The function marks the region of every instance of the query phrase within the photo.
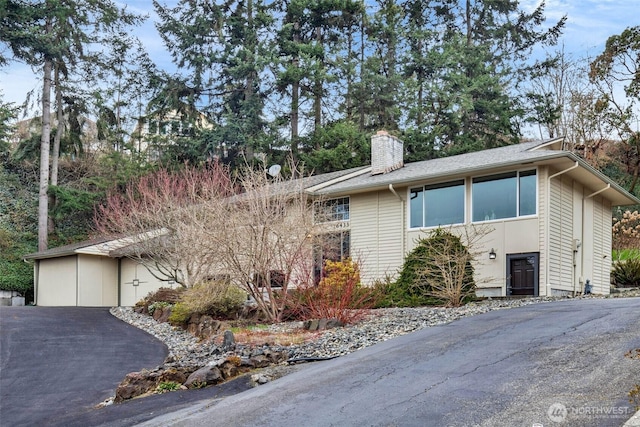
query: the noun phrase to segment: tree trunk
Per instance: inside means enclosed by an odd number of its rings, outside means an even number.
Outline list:
[[[316,76],[314,86],[314,132],[318,132],[322,125],[322,96],[323,86],[322,77],[323,79],[322,73],[324,70],[324,65],[322,62],[322,58],[318,58],[319,63],[318,66],[318,74],[321,74]],[[322,30],[320,27],[316,27],[315,31],[316,35],[316,41],[320,47],[322,45]],[[319,146],[316,146],[316,150],[320,148]]]
[[[298,156],[298,143],[299,131],[298,127],[299,123],[299,105],[300,83],[297,79],[292,84],[291,115],[290,117],[291,125],[291,154],[294,161],[296,161]],[[294,23],[294,42],[296,46],[300,43],[298,32],[299,28],[299,23]],[[297,57],[292,60],[292,65],[294,68],[298,68],[299,64],[298,58]]]
[[[43,77],[43,88],[42,105],[43,109],[42,116],[42,129],[40,159],[39,207],[38,210],[38,251],[45,251],[48,247],[48,201],[49,167],[50,135],[51,128],[50,119],[50,99],[52,64],[51,58],[45,58]],[[48,25],[50,31],[50,22]]]
[[[51,171],[50,186],[57,186],[58,182],[58,175],[59,157],[61,137],[64,132],[64,123],[62,99],[62,93],[58,63],[54,67],[54,80],[56,103],[56,113],[57,128],[54,138],[54,142],[51,159]],[[55,223],[52,217],[48,216],[48,232],[53,232],[55,229]],[[56,204],[56,200],[55,195],[51,194],[48,201],[50,210],[54,208]]]
[[[51,160],[51,185],[56,186],[58,182],[58,166],[60,147],[61,138],[64,131],[64,123],[62,99],[62,93],[59,72],[59,66],[55,64],[54,71],[54,82],[56,99],[57,125],[56,133],[54,137],[54,142]]]

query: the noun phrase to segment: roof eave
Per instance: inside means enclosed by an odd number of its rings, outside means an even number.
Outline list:
[[[616,202],[615,206],[622,206],[640,204],[640,199],[631,194],[617,183],[590,165],[583,159],[572,152],[564,151],[549,151],[548,155],[531,159],[523,159],[513,160],[487,165],[473,167],[463,168],[456,170],[455,174],[448,172],[432,175],[428,177],[407,179],[392,179],[383,181],[373,186],[364,184],[350,187],[345,187],[337,191],[331,191],[330,187],[321,189],[314,194],[323,195],[336,195],[355,194],[364,192],[373,191],[387,190],[389,185],[410,185],[427,179],[432,180],[436,180],[456,175],[467,175],[489,170],[498,169],[531,164],[532,165],[541,165],[553,160],[565,158],[578,163],[583,168],[598,178],[605,184],[610,184],[611,188],[606,191],[615,191],[621,196],[614,199],[626,199],[626,202],[622,203]],[[558,139],[548,141],[545,145],[556,143]]]

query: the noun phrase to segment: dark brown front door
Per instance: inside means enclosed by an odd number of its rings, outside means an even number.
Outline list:
[[[537,277],[537,256],[524,256],[520,257],[510,256],[509,261],[510,295],[537,295]]]

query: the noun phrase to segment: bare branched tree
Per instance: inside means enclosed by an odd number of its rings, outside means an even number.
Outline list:
[[[228,214],[226,205],[228,198],[234,194],[234,184],[226,167],[214,162],[203,170],[187,167],[178,172],[161,170],[128,185],[124,192],[109,195],[105,204],[97,208],[95,218],[96,229],[99,234],[115,237],[120,254],[138,261],[160,280],[173,280],[186,287],[207,280],[215,274],[221,252],[218,229],[224,226]]]
[[[264,171],[247,168],[239,179],[243,192],[230,203],[224,240],[225,253],[223,257],[225,269],[255,300],[261,313],[269,320],[280,321],[282,313],[285,307],[290,286],[308,282],[312,276],[312,240],[317,228],[314,224],[311,197],[304,191],[304,180],[292,178],[284,178],[280,175],[273,177]],[[295,166],[291,164],[292,177],[302,175]]]
[[[128,245],[120,250],[123,256],[132,258],[146,266],[151,273],[162,280],[174,280],[186,287],[222,278],[240,287],[253,297],[261,314],[268,320],[279,321],[287,302],[289,286],[309,282],[313,276],[313,240],[319,227],[314,225],[312,197],[304,191],[304,179],[295,179],[302,174],[292,165],[292,178],[285,178],[280,175],[273,177],[263,170],[256,170],[247,166],[235,179],[231,179],[227,169],[217,163],[204,170],[186,168],[179,173],[159,172],[130,185],[123,194],[112,195],[96,214],[97,230],[104,235],[126,236]],[[118,240],[118,246],[123,246],[123,240]]]

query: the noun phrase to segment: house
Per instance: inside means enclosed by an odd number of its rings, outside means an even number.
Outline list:
[[[404,258],[415,246],[418,239],[437,227],[452,227],[453,231],[469,224],[487,226],[491,231],[482,239],[481,256],[474,267],[478,281],[477,295],[482,296],[581,294],[588,279],[594,293],[608,294],[610,282],[612,206],[640,204],[640,200],[574,154],[562,149],[562,139],[530,142],[444,158],[404,164],[402,141],[384,132],[378,132],[372,139],[372,165],[304,178],[303,185],[308,194],[321,197],[332,213],[329,218],[332,248],[324,248],[314,256],[319,264],[325,259],[352,256],[360,259],[362,280],[369,284],[388,275],[393,277],[402,266]],[[121,239],[113,241],[94,241],[32,254],[25,258],[35,260],[36,303],[40,305],[132,305],[150,291],[167,284],[133,261],[118,255],[132,240]]]
[[[341,202],[341,209],[349,213],[341,231],[348,235],[350,251],[363,259],[362,276],[365,283],[395,274],[402,265],[405,255],[414,248],[417,240],[435,227],[459,227],[467,224],[486,225],[492,230],[482,241],[485,258],[478,259],[474,267],[480,283],[476,293],[481,296],[540,295],[561,295],[581,293],[588,279],[594,293],[608,294],[610,285],[612,207],[639,204],[639,200],[573,153],[562,150],[562,138],[545,141],[530,142],[433,160],[402,164],[402,142],[382,131],[372,137],[372,165],[347,179],[312,187],[307,190]]]

